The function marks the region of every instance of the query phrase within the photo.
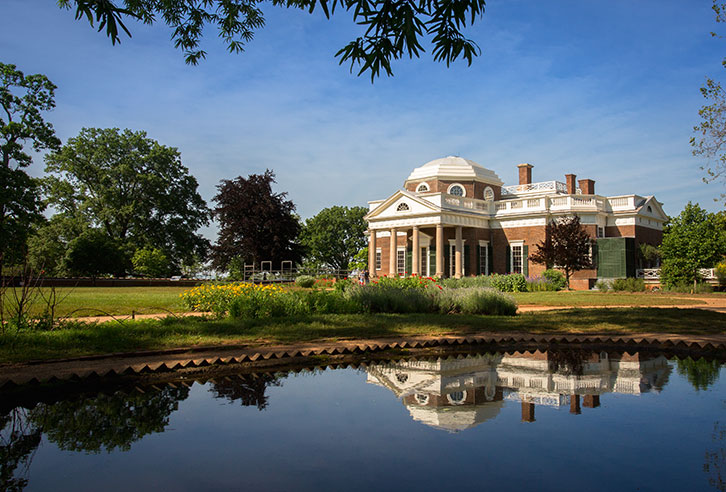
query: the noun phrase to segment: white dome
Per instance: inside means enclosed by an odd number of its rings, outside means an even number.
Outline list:
[[[485,168],[473,161],[455,156],[449,156],[430,161],[422,166],[415,168],[408,177],[406,181],[420,180],[430,178],[462,180],[471,180],[482,181],[486,183],[501,186],[503,182],[494,171]]]

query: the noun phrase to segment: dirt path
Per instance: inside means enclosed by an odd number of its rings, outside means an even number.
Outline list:
[[[238,364],[259,368],[300,363],[334,364],[337,356],[358,356],[364,353],[376,353],[388,349],[401,350],[430,349],[436,347],[454,347],[465,344],[494,344],[499,347],[508,347],[512,350],[536,349],[551,344],[569,344],[599,348],[627,347],[631,352],[638,349],[683,350],[704,350],[710,353],[726,354],[726,335],[688,335],[649,333],[623,335],[610,333],[560,333],[538,334],[514,332],[465,335],[421,336],[351,340],[326,340],[285,345],[227,345],[181,348],[141,352],[108,354],[47,361],[35,361],[11,364],[0,364],[0,389],[7,384],[15,384],[110,376],[121,374],[131,376],[167,372],[182,369],[203,370],[208,367]]]

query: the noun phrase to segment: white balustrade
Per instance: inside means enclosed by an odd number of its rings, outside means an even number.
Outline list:
[[[654,269],[636,269],[636,278],[642,278],[645,280],[660,280],[660,268]],[[700,278],[706,280],[713,280],[717,278],[715,268],[708,269],[699,269],[698,272]]]

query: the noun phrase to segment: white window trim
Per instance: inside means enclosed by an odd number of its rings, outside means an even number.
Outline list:
[[[447,189],[447,194],[451,194],[451,190],[454,186],[458,186],[462,189],[462,193],[461,197],[466,197],[466,188],[460,183],[452,183]],[[459,195],[455,195],[453,196],[457,196]]]
[[[489,241],[485,240],[479,240],[479,245],[480,249],[479,256],[479,261],[480,265],[479,272],[477,272],[477,275],[490,275],[489,268],[489,256],[488,258],[489,253],[488,249]],[[482,265],[482,250],[484,253],[485,262]],[[483,274],[482,271],[482,266],[483,268]]]
[[[398,246],[396,252],[397,252],[396,263],[397,268],[396,271],[397,275],[401,276],[401,277],[405,276],[406,260],[406,248],[407,247],[403,246],[404,247]],[[403,252],[403,268],[399,263],[399,253],[400,253]]]
[[[416,188],[416,192],[421,193],[427,192],[431,191],[431,187],[429,186],[427,182],[422,182],[418,184]],[[420,190],[421,186],[426,186],[427,189],[425,190]]]
[[[483,195],[483,199],[486,201],[493,201],[495,200],[495,196],[494,191],[490,186],[487,186],[484,191]],[[492,195],[492,199],[491,200],[487,200],[486,196],[488,191],[491,191]]]
[[[376,248],[375,255],[375,260],[374,270],[381,270],[382,268],[382,249],[380,248]]]
[[[509,269],[510,273],[518,273],[523,274],[523,268],[525,259],[524,256],[524,249],[523,251],[524,241],[522,240],[518,241],[512,241],[509,243],[510,253],[510,262]],[[518,272],[514,271],[514,247],[521,247],[522,257],[522,271]]]
[[[400,202],[396,207],[396,212],[399,213],[406,213],[411,212],[411,207],[405,202]]]

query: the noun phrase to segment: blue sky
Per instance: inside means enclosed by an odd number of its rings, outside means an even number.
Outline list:
[[[64,142],[85,127],[114,127],[146,130],[150,137],[181,150],[183,162],[199,180],[201,196],[210,201],[220,180],[274,169],[280,191],[287,191],[304,219],[331,205],[365,205],[368,200],[385,198],[398,188],[413,168],[445,155],[461,155],[497,172],[507,184],[516,184],[516,163],[532,162],[534,181],[563,180],[565,172],[596,180],[597,193],[655,195],[674,216],[691,200],[714,212],[721,207],[712,200],[725,190],[723,184],[703,184],[699,161],[691,155],[689,140],[703,100],[698,90],[707,76],[724,79],[720,61],[726,54],[726,42],[708,35],[716,27],[710,1],[548,1],[490,0],[484,18],[466,32],[483,50],[470,68],[460,61],[449,67],[432,61],[430,44],[421,59],[394,62],[394,78],[357,77],[338,64],[333,54],[359,32],[346,12],[338,12],[330,22],[321,15],[265,6],[266,25],[241,54],[230,54],[211,28],[202,43],[209,57],[195,67],[184,64],[182,53],[173,47],[167,26],[130,23],[133,37],[113,47],[108,39],[52,0],[3,0],[0,6],[0,61],[15,64],[26,73],[45,73],[57,86],[57,108],[47,116]],[[40,176],[45,164],[37,157],[30,172]]]

